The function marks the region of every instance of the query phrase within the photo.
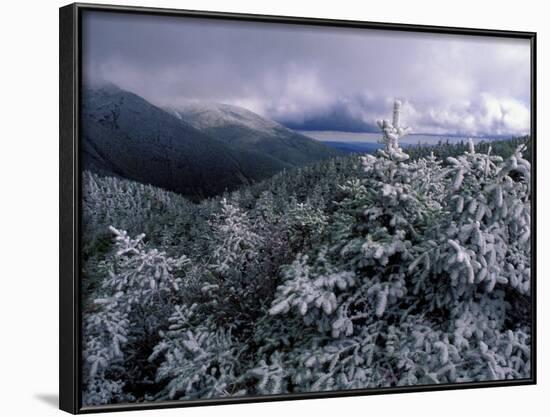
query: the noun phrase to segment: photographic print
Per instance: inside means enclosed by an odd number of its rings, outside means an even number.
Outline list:
[[[481,386],[485,383],[533,381],[533,318],[532,227],[533,215],[532,44],[529,36],[500,36],[377,27],[226,18],[89,8],[80,11],[79,176],[80,180],[79,361],[79,396],[82,407],[237,399],[254,399],[359,392],[366,394],[382,389]]]

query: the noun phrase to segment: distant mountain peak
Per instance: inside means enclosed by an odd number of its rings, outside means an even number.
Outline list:
[[[268,154],[284,163],[296,166],[338,155],[339,151],[328,147],[317,141],[285,127],[278,123],[239,106],[209,102],[189,102],[175,107],[170,107],[166,110],[182,121],[205,133],[210,135],[224,142],[240,148]]]
[[[212,102],[189,102],[178,106],[167,108],[167,110],[172,111],[179,119],[194,118],[194,127],[205,128],[209,128],[220,127],[230,125],[244,125],[252,129],[265,130],[286,129],[285,127],[271,120],[264,118],[257,114],[247,109],[234,105]]]

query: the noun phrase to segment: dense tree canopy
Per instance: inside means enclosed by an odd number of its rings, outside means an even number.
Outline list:
[[[125,180],[84,174],[83,290],[85,294],[84,325],[84,380],[86,404],[200,398],[523,378],[530,377],[531,322],[530,225],[531,204],[530,173],[524,138],[502,145],[460,146],[441,144],[433,148],[408,148],[409,159],[383,154],[335,158],[281,173],[260,183],[195,204],[178,195]]]

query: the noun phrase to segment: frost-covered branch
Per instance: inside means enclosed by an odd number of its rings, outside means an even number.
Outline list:
[[[385,146],[385,151],[392,160],[399,161],[404,161],[409,158],[407,154],[403,152],[399,145],[399,140],[411,132],[411,128],[409,127],[404,128],[400,126],[400,122],[401,108],[402,104],[400,100],[395,100],[393,110],[393,118],[391,122],[387,119],[376,121],[383,134],[381,141]]]

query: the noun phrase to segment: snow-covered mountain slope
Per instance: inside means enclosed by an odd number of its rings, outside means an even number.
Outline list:
[[[84,89],[82,107],[82,142],[83,168],[105,175],[114,175],[161,187],[197,199],[217,194],[268,177],[290,165],[262,153],[240,149],[218,140],[180,120],[173,115],[153,105],[137,95],[111,85]]]
[[[183,121],[191,125],[197,129],[222,141],[240,148],[264,153],[281,161],[296,166],[342,154],[337,150],[329,147],[248,110],[237,106],[215,103],[189,103],[173,108],[167,108],[167,110]]]
[[[239,125],[246,126],[252,129],[267,132],[274,132],[278,128],[282,127],[281,125],[268,119],[263,118],[255,113],[241,107],[219,103],[207,102],[191,102],[180,106],[173,110],[176,116],[183,120],[191,120],[196,128],[203,129],[218,127],[223,127],[229,125]]]

